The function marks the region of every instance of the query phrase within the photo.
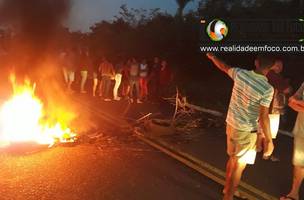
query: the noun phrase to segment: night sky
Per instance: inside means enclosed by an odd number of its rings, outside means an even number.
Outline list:
[[[111,20],[114,16],[118,14],[119,8],[122,4],[127,4],[129,8],[161,8],[161,10],[166,11],[171,14],[175,14],[177,7],[175,0],[72,0],[73,3],[70,16],[68,22],[68,26],[73,30],[79,30],[83,32],[89,31],[89,27],[102,19],[107,20]],[[194,2],[187,5],[186,11],[194,8],[198,4]]]

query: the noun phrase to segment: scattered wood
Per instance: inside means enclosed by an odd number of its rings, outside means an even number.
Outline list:
[[[219,112],[188,103],[187,97],[181,95],[178,88],[176,88],[176,93],[174,97],[170,98],[163,98],[175,107],[174,112],[172,118],[166,119],[157,118],[151,113],[146,114],[136,120],[133,119],[131,123],[130,122],[131,127],[140,127],[145,130],[145,132],[151,136],[157,136],[170,135],[178,133],[187,134],[194,133],[194,130],[204,128],[219,127],[223,125],[222,118],[223,114]],[[217,118],[215,119],[211,116],[216,116]],[[206,115],[207,112],[210,115]]]
[[[149,113],[144,116],[136,120],[138,122],[142,121],[148,118],[153,114],[151,113]]]
[[[176,88],[176,93],[175,97],[171,98],[164,98],[164,100],[166,100],[170,103],[175,106],[175,112],[173,118],[174,120],[176,116],[179,108],[184,110],[191,109],[196,111],[210,114],[217,117],[223,117],[224,115],[224,114],[218,111],[217,111],[210,109],[205,108],[197,105],[192,104],[187,101],[187,97],[182,96],[179,92],[178,88]]]
[[[175,128],[177,132],[190,133],[191,133],[193,129],[195,129],[199,128],[202,124],[203,122],[208,128],[212,125],[218,126],[219,122],[218,124],[216,120],[210,120],[206,117],[202,117],[201,113],[207,113],[217,117],[223,117],[223,114],[217,111],[216,111],[209,109],[203,108],[203,107],[191,104],[187,101],[187,97],[181,95],[178,88],[176,88],[176,93],[175,97],[171,98],[167,98],[164,100],[166,100],[174,106],[175,106],[175,110],[171,120],[171,126]]]

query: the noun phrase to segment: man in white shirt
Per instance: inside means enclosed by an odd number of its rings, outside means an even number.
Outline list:
[[[226,182],[224,190],[224,200],[233,200],[233,196],[237,194],[237,188],[241,179],[243,172],[248,164],[254,164],[256,153],[258,123],[260,122],[262,129],[265,135],[264,146],[264,157],[269,157],[272,153],[274,148],[270,131],[269,112],[269,108],[273,97],[274,89],[268,82],[266,76],[272,68],[275,62],[275,61],[272,57],[264,56],[259,56],[255,61],[256,69],[251,71],[239,68],[234,68],[228,65],[214,55],[209,53],[206,55],[215,65],[218,68],[232,78],[234,82],[233,90],[226,120],[227,124],[226,135],[227,133],[227,152],[229,156],[226,173]]]

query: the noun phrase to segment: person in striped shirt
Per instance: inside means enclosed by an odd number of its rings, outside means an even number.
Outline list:
[[[273,87],[268,82],[266,76],[275,64],[275,59],[269,56],[258,56],[255,61],[256,69],[251,71],[239,68],[234,68],[228,65],[212,54],[208,52],[207,56],[215,65],[215,66],[228,75],[233,79],[234,83],[231,99],[226,120],[227,124],[226,130],[227,138],[227,152],[229,156],[226,172],[226,183],[223,191],[224,195],[224,200],[233,200],[233,196],[241,196],[237,190],[243,172],[247,164],[254,164],[256,155],[257,133],[259,122],[265,135],[264,145],[264,152],[263,156],[265,159],[270,157],[274,149],[274,147],[270,130],[269,113],[269,108],[273,97],[274,91]]]

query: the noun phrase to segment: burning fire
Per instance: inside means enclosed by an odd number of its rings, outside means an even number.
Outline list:
[[[57,141],[62,142],[73,142],[76,134],[71,131],[60,119],[50,120],[46,113],[42,102],[35,94],[35,84],[31,84],[29,80],[26,80],[23,85],[17,85],[15,76],[11,74],[10,78],[14,91],[13,96],[9,100],[4,103],[0,109],[0,140],[2,144],[9,145],[12,143],[27,142],[32,142],[45,145],[53,146]],[[62,115],[64,118],[64,113]]]

